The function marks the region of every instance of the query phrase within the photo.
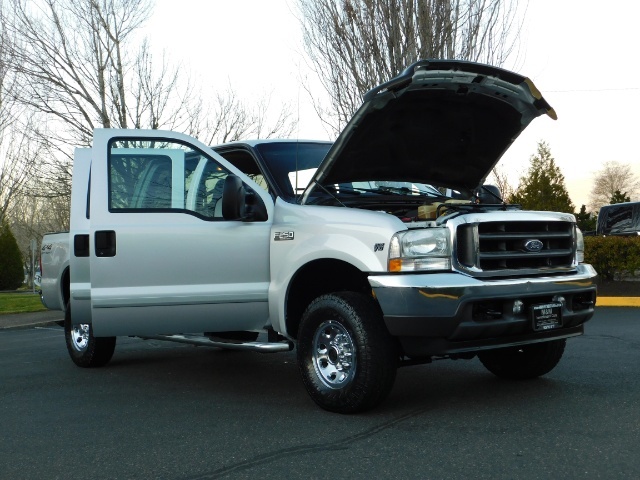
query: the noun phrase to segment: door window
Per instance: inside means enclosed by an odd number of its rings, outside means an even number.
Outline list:
[[[201,152],[185,144],[156,140],[126,140],[112,140],[109,151],[109,211],[116,213],[121,212],[155,212],[178,211],[192,214],[207,219],[222,219],[222,195],[225,179],[230,173],[213,159]]]

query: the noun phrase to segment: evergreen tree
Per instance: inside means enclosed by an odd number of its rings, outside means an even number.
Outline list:
[[[631,201],[630,197],[626,195],[626,192],[623,193],[619,191],[621,190],[616,190],[610,199],[610,204],[615,204],[629,202]]]
[[[581,207],[580,212],[575,215],[576,217],[578,227],[584,232],[592,231],[596,231],[597,220],[597,216],[591,213],[586,211],[586,205],[583,204]]]
[[[564,177],[551,154],[549,146],[541,140],[538,144],[538,153],[530,158],[531,163],[527,175],[521,178],[518,188],[509,198],[509,203],[519,204],[526,210],[555,211],[569,213],[574,213],[575,208],[566,190]]]
[[[3,221],[0,225],[0,290],[14,290],[22,285],[24,277],[24,273],[22,259],[17,243],[7,223]]]

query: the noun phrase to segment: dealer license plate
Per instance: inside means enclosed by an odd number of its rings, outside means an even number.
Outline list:
[[[533,323],[533,327],[535,331],[555,329],[562,326],[562,303],[548,303],[546,304],[536,304],[531,307],[531,311]]]

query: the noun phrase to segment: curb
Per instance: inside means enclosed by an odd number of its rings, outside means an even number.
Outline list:
[[[640,297],[602,297],[598,296],[596,300],[596,307],[640,307]]]
[[[6,314],[0,315],[0,331],[6,330],[38,327],[52,325],[64,319],[64,315],[61,311],[45,310],[45,311],[21,313],[15,314]]]
[[[6,326],[0,326],[0,332],[4,331],[25,329],[36,328],[49,327],[58,326],[57,322],[53,321],[47,321],[45,322],[41,322],[23,323]]]

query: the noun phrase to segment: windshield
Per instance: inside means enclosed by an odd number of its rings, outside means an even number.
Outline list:
[[[275,181],[284,195],[290,199],[303,192],[310,180],[331,146],[329,142],[288,142],[270,143],[266,142],[256,147],[265,161]]]

